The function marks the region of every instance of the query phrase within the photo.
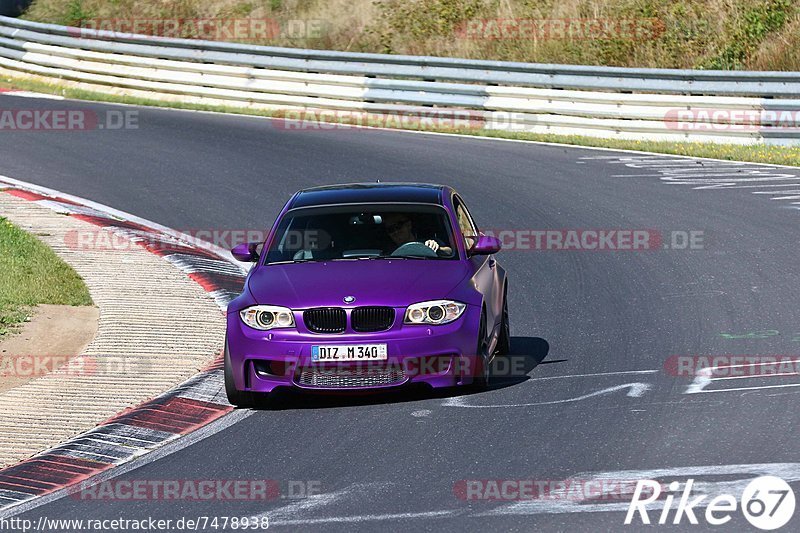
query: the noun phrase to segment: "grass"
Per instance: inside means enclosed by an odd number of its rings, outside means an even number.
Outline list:
[[[10,333],[30,316],[33,307],[40,304],[56,304],[78,306],[93,305],[87,288],[77,273],[63,261],[47,246],[34,236],[11,224],[7,219],[0,217],[0,338]]]
[[[572,136],[501,131],[481,129],[425,128],[425,131],[475,136],[557,143],[581,146],[599,147],[738,161],[793,166],[800,166],[800,146],[756,145],[737,145],[731,144],[626,140],[601,138],[573,135]],[[101,93],[46,83],[31,79],[0,77],[0,88],[12,88],[59,95],[72,99],[168,108],[229,113],[280,118],[281,112],[253,109],[231,106],[205,105],[180,102],[165,102],[134,97]],[[366,125],[382,126],[385,124],[373,123]]]
[[[292,47],[551,63],[610,65],[636,67],[800,70],[798,27],[800,23],[800,2],[793,0],[356,0],[35,0],[24,18],[42,22],[88,26],[111,20],[269,19],[280,31],[253,39],[251,35],[239,36],[242,42]],[[514,35],[488,32],[458,33],[465,25],[498,20],[545,21],[542,28],[583,21],[637,26],[652,32],[633,36],[620,29],[602,33]],[[190,24],[181,29],[186,38],[194,37]]]

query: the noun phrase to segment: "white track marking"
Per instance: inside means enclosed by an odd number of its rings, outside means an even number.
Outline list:
[[[767,463],[759,464],[679,467],[647,470],[635,470],[580,474],[573,475],[571,479],[584,483],[588,478],[593,481],[614,480],[667,480],[697,478],[692,488],[696,493],[710,495],[697,506],[703,509],[714,496],[721,494],[732,494],[739,496],[751,480],[762,475],[772,475],[782,478],[790,483],[800,481],[800,463]],[[539,499],[514,502],[474,516],[492,516],[600,512],[612,512],[627,511],[630,502],[586,503],[591,500],[571,500],[563,499],[543,500]],[[663,509],[664,500],[648,505],[649,510]],[[705,481],[703,476],[714,477],[725,477],[723,481]],[[736,475],[738,479],[730,479]]]
[[[228,415],[201,429],[139,459],[99,475],[93,478],[98,482],[116,477],[165,456],[169,455],[230,426],[253,414],[253,411],[234,411]],[[161,228],[166,233],[176,234],[191,242],[191,236],[183,235],[148,221],[103,205],[33,184],[0,176],[4,181],[48,194],[52,194],[84,203],[113,216],[119,216],[148,225]],[[331,522],[339,522],[394,519],[433,516],[451,516],[455,511],[433,511],[425,513],[413,513],[374,515],[364,515],[360,517],[344,517],[321,519]],[[26,502],[0,514],[0,516],[12,516],[66,496],[66,491],[59,491],[39,498],[32,502]],[[649,153],[642,152],[579,146],[556,143],[548,143],[528,141],[504,140],[508,142],[526,142],[532,144],[598,151],[622,152],[640,155]],[[504,141],[500,139],[421,132],[425,134],[455,136],[465,139]],[[769,471],[765,472],[787,478],[786,473]],[[617,159],[619,156],[601,156],[600,158]],[[668,157],[662,154],[651,154],[656,158]],[[604,509],[610,510],[607,505],[603,505]],[[688,159],[696,160],[696,158],[686,157]],[[742,187],[757,187],[755,186],[738,186]],[[797,464],[791,464],[795,469]],[[795,168],[786,166],[781,168]],[[727,473],[721,470],[720,474]],[[759,166],[756,162],[751,164]]]
[[[562,514],[592,512],[624,512],[628,510],[629,506],[629,502],[617,503],[610,503],[592,504],[564,501],[532,501],[510,504],[499,509],[478,514],[477,516],[529,515],[544,514]],[[663,503],[656,502],[648,507],[654,511],[663,508]]]
[[[42,93],[38,93],[26,91],[15,91],[6,91],[0,92],[0,95],[14,96],[19,97],[42,99],[51,100],[65,100],[65,97],[57,95],[48,94]]]
[[[547,498],[509,502],[485,511],[474,510],[487,502],[477,501],[471,504],[470,509],[338,516],[316,518],[270,519],[270,526],[294,526],[367,522],[374,521],[399,521],[417,519],[502,517],[507,516],[609,512],[627,512],[630,501],[618,501],[625,498],[625,494],[606,494],[618,499],[604,503],[595,503],[597,495],[593,493],[590,497],[580,498],[580,493],[573,495],[569,488],[574,482],[584,486],[588,483],[603,486],[605,481],[618,482],[622,480],[633,481],[648,479],[667,481],[694,478],[693,492],[697,495],[704,494],[709,496],[696,507],[705,508],[714,497],[721,494],[732,494],[738,497],[751,480],[764,474],[780,477],[790,483],[800,482],[800,463],[764,463],[760,464],[717,465],[578,473],[565,480],[564,493],[550,492]],[[663,510],[664,500],[648,505],[648,511]],[[349,494],[347,489],[334,494]]]
[[[715,381],[720,381],[741,379],[764,378],[780,377],[791,376],[796,376],[800,375],[800,373],[786,373],[766,374],[758,376],[730,376],[715,378],[712,379]]]
[[[360,515],[322,518],[312,519],[281,520],[274,521],[270,520],[270,526],[289,526],[308,525],[338,523],[359,523],[373,521],[404,520],[415,519],[447,518],[454,517],[461,513],[457,511],[432,511],[428,512],[385,514]]]
[[[688,386],[684,394],[690,394],[724,392],[736,392],[769,389],[776,389],[800,387],[800,383],[796,384],[766,385],[708,390],[705,388],[715,381],[724,381],[734,379],[755,379],[779,376],[796,376],[800,374],[794,372],[790,373],[783,373],[756,375],[713,377],[714,371],[722,369],[739,368],[782,365],[787,363],[787,361],[768,361],[764,362],[714,366],[700,369],[695,375],[693,382]],[[790,360],[796,363],[800,360]]]
[[[714,369],[729,368],[738,368],[758,366],[770,366],[786,364],[791,362],[792,363],[800,362],[800,359],[788,359],[788,360],[756,362],[731,365],[723,365],[712,367],[710,367]]]
[[[24,181],[0,175],[0,184],[4,183],[43,194],[70,200],[114,218],[131,221],[186,241],[211,251],[239,266],[244,273],[251,265],[235,261],[229,252],[212,244],[176,231],[151,221],[104,205],[90,200]],[[96,483],[111,479],[183,449],[218,432],[222,431],[252,415],[255,411],[245,410],[235,410],[223,416],[210,424],[131,461],[114,467],[91,478]],[[6,518],[31,510],[69,495],[69,487],[29,500],[0,511],[0,518]]]
[[[790,187],[795,187],[800,186],[800,183],[785,183],[783,184],[769,184],[747,185],[736,185],[727,187],[725,188],[732,189],[742,189],[757,188],[762,189],[767,188]],[[786,191],[778,191],[771,194],[781,194]],[[753,194],[762,194],[761,192]],[[767,192],[762,193],[764,194],[768,194]]]
[[[767,389],[772,389],[789,388],[800,387],[800,384],[784,384],[782,385],[770,385],[758,386],[746,387],[734,388],[720,389],[702,390],[694,392],[686,392],[686,394],[697,393],[709,393],[728,392],[747,391]]]
[[[650,384],[637,382],[619,385],[607,388],[574,398],[533,403],[515,404],[483,405],[472,405],[468,403],[464,397],[454,397],[446,399],[442,404],[443,407],[482,408],[495,408],[528,407],[553,405],[577,402],[598,396],[610,394],[625,389],[629,389],[626,396],[631,397],[640,397],[653,387]]]
[[[606,158],[586,157],[581,159],[601,159],[610,164],[622,165],[634,169],[643,169],[647,173],[625,174],[613,174],[614,178],[657,178],[669,185],[687,185],[696,190],[730,189],[739,188],[762,189],[750,191],[754,194],[769,195],[789,208],[800,205],[800,195],[797,190],[776,190],[776,188],[800,188],[800,168],[777,165],[765,165],[740,162],[694,159],[687,160],[661,157],[628,156],[630,157]],[[794,173],[786,172],[787,168],[792,168]]]
[[[222,431],[254,414],[253,410],[234,410],[211,423],[198,429],[146,454],[127,463],[121,464],[94,476],[88,480],[82,482],[82,487],[86,488],[110,480],[160,459],[180,451],[217,433]],[[70,495],[74,487],[58,490],[20,503],[12,507],[0,511],[0,518],[9,518],[61,499]]]
[[[588,377],[610,376],[619,375],[642,374],[650,374],[657,373],[660,371],[656,369],[657,370],[648,370],[626,371],[612,372],[598,373],[582,374],[558,376],[532,378],[526,381],[540,381],[547,380],[564,379]]]
[[[694,394],[708,392],[703,390],[711,383],[712,379],[708,368],[701,370],[697,372],[692,383],[688,386],[684,394]]]
[[[314,511],[345,499],[353,490],[350,486],[348,488],[333,492],[312,495],[292,502],[286,505],[258,516],[259,519],[263,517],[268,517],[271,523],[275,519],[279,520],[283,518],[287,519],[292,517],[296,517],[300,514]]]
[[[284,506],[263,513],[257,516],[259,520],[264,517],[268,518],[271,526],[276,521],[286,520],[291,521],[299,516],[310,513],[347,499],[365,501],[370,497],[382,491],[387,491],[393,487],[393,483],[373,482],[375,483],[357,483],[333,492],[312,495],[304,498],[298,499]]]

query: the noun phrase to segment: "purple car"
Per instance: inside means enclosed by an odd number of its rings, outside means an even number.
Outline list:
[[[238,260],[253,262],[242,293],[228,305],[224,368],[227,397],[233,405],[247,406],[276,389],[289,388],[310,391],[370,391],[420,383],[434,388],[467,385],[487,387],[493,356],[508,353],[510,341],[506,273],[492,255],[500,250],[500,241],[480,233],[462,198],[450,187],[437,185],[376,183],[339,185],[305,189],[295,194],[284,207],[264,242],[239,245],[231,251]]]

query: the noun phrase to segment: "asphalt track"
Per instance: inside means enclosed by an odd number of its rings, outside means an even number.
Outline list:
[[[724,188],[697,190],[690,185],[665,182],[663,169],[693,168],[717,176],[735,176],[729,166],[575,148],[373,130],[287,131],[271,120],[142,108],[137,130],[73,132],[0,132],[0,173],[106,204],[178,230],[266,228],[290,194],[301,187],[349,181],[418,181],[448,183],[460,191],[482,229],[653,229],[668,237],[670,231],[703,231],[703,249],[630,251],[504,251],[498,258],[509,272],[513,351],[526,365],[527,375],[480,394],[434,396],[414,393],[348,399],[288,397],[189,447],[128,472],[118,479],[261,479],[318,481],[322,494],[309,499],[264,502],[86,501],[64,498],[24,513],[22,518],[166,518],[269,515],[273,528],[334,531],[413,530],[622,530],[625,513],[618,502],[561,500],[547,502],[463,501],[454,489],[460,480],[519,479],[545,480],[626,479],[659,475],[666,480],[694,478],[713,485],[753,477],[751,470],[784,474],[799,495],[800,413],[797,376],[717,381],[705,389],[738,388],[743,390],[687,394],[692,378],[671,376],[664,368],[671,355],[792,354],[800,353],[800,270],[797,266],[798,212],[790,197],[775,200],[775,188]],[[90,109],[102,113],[111,106],[0,96],[2,109]],[[762,183],[790,185],[797,170],[765,170],[785,178]],[[749,526],[739,514],[724,530],[746,530]],[[649,168],[632,168],[619,160],[632,157]],[[776,330],[764,339],[746,332]],[[680,530],[705,530],[682,523]]]

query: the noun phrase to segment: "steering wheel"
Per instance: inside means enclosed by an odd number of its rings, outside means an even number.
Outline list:
[[[400,246],[389,255],[392,257],[403,257],[416,256],[429,257],[433,258],[438,257],[437,253],[423,243],[421,242],[409,242]]]

